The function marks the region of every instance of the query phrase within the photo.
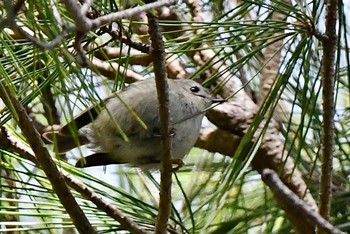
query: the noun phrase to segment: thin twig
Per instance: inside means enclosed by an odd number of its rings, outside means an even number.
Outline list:
[[[66,26],[62,28],[61,32],[58,34],[57,34],[55,38],[49,41],[43,41],[31,35],[27,32],[20,26],[15,22],[12,25],[18,32],[22,34],[25,38],[31,42],[36,46],[43,49],[50,49],[56,46],[62,42],[65,38],[66,34],[67,36],[69,32],[73,31],[74,27],[74,26],[70,24],[70,25],[67,24]]]
[[[68,11],[73,19],[75,23],[75,29],[76,33],[75,42],[75,47],[81,59],[84,66],[88,66],[88,60],[81,44],[85,35],[89,32],[93,30],[108,24],[115,22],[124,18],[128,18],[141,13],[147,11],[161,7],[170,5],[174,4],[177,0],[162,0],[144,5],[121,11],[98,17],[95,19],[89,19],[86,15],[87,8],[91,5],[92,1],[89,1],[82,6],[75,1],[69,0],[63,0],[64,3]]]
[[[11,1],[6,1],[7,5],[8,5],[7,14],[8,14],[7,18],[0,22],[0,31],[4,26],[9,25],[11,26],[24,36],[24,37],[30,41],[35,45],[40,48],[46,49],[50,49],[56,46],[63,41],[63,40],[68,33],[74,30],[74,25],[67,23],[63,23],[59,17],[58,12],[58,11],[55,5],[53,5],[53,12],[56,20],[61,26],[61,31],[55,38],[50,41],[42,41],[35,37],[31,35],[20,27],[15,19],[19,10],[21,9],[25,2],[25,0],[20,0],[13,6],[11,5]]]
[[[75,226],[80,233],[96,233],[89,221],[71,193],[62,175],[55,164],[46,148],[46,147],[39,133],[35,127],[31,119],[20,102],[18,100],[13,92],[4,81],[0,81],[0,96],[4,103],[11,110],[11,114],[17,122],[28,142],[35,154],[39,165],[40,165],[50,182],[61,203],[66,210]]]
[[[109,24],[121,19],[130,17],[138,14],[142,12],[150,10],[164,6],[168,6],[173,4],[177,1],[173,0],[162,0],[142,6],[140,6],[122,11],[113,13],[99,17],[95,19],[90,19],[86,16],[86,12],[89,7],[93,1],[89,1],[82,6],[75,1],[71,0],[64,0],[65,5],[71,16],[75,22],[75,25],[71,24],[67,22],[60,22],[61,20],[60,16],[57,13],[57,8],[52,9],[56,20],[60,24],[62,28],[60,33],[56,37],[50,41],[42,41],[35,37],[31,35],[21,28],[15,21],[16,13],[20,8],[25,1],[21,0],[14,7],[9,3],[8,17],[0,22],[0,29],[7,25],[11,25],[17,30],[26,38],[39,48],[46,49],[50,49],[56,46],[61,43],[67,34],[73,31],[79,32],[79,36],[77,38],[76,47],[79,53],[81,50],[79,45],[87,32],[91,31],[104,25]],[[84,64],[85,57],[80,54]]]
[[[92,189],[88,187],[82,182],[71,175],[64,173],[64,177],[68,185],[78,192],[83,195],[93,203],[97,206],[98,209],[103,211],[107,214],[114,219],[119,222],[122,227],[125,228],[132,233],[137,234],[149,234],[150,232],[143,230],[139,225],[129,218],[120,210],[116,206],[111,203],[104,200]]]
[[[319,214],[313,210],[302,200],[289,189],[280,179],[276,172],[270,169],[264,169],[261,174],[264,181],[271,189],[275,196],[279,198],[278,200],[283,202],[283,205],[294,211],[292,213],[296,213],[302,217],[307,221],[313,224],[315,224],[324,231],[328,233],[337,234],[345,234],[345,233],[336,228]]]
[[[143,12],[165,6],[169,6],[175,4],[177,0],[161,0],[141,6],[139,6],[121,11],[108,14],[108,15],[101,16],[95,19],[90,20],[84,13],[83,10],[86,8],[82,8],[76,1],[72,0],[63,0],[64,3],[71,16],[75,22],[76,27],[77,25],[77,30],[85,34],[87,32],[100,27],[104,25],[109,24],[115,22],[124,18],[129,18]]]
[[[103,16],[97,18],[93,20],[91,20],[92,25],[92,29],[97,28],[109,23],[125,18],[129,18],[133,16],[137,15],[143,12],[145,12],[162,7],[167,6],[173,5],[178,1],[176,0],[161,0],[141,6],[136,7],[113,13]]]
[[[84,67],[88,67],[89,65],[89,59],[88,59],[85,51],[82,45],[82,41],[85,35],[84,33],[78,32],[77,31],[75,38],[74,46],[77,51],[78,55],[78,59],[77,62],[81,64],[80,65]]]
[[[160,130],[162,138],[161,172],[160,193],[159,209],[156,224],[155,233],[161,234],[166,233],[167,225],[171,210],[171,195],[172,173],[172,150],[171,127],[172,129],[169,110],[169,91],[166,68],[164,43],[160,32],[158,20],[150,13],[147,14],[149,25],[149,32],[151,40],[152,49],[151,50],[151,54],[153,58],[153,62],[159,105],[160,125],[161,123]]]
[[[323,88],[322,103],[323,110],[322,115],[323,120],[322,137],[322,158],[320,182],[320,202],[319,211],[321,216],[328,220],[330,215],[332,178],[334,141],[335,134],[334,133],[334,94],[335,72],[335,56],[337,44],[336,21],[337,23],[337,12],[338,0],[333,1],[329,0],[326,3],[326,20],[325,24],[326,28],[325,35],[323,38],[323,49],[322,66],[323,70],[322,83]]]
[[[105,27],[101,27],[101,30],[106,33],[107,33],[113,38],[119,40],[123,43],[141,52],[148,54],[150,50],[150,46],[142,43],[133,41],[129,36],[122,36],[120,35],[120,31],[114,30],[113,28]]]

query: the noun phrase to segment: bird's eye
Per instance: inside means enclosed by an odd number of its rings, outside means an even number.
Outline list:
[[[197,93],[201,90],[200,89],[198,86],[192,86],[190,89],[192,92]]]

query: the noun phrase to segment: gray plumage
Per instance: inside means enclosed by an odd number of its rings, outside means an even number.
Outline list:
[[[81,167],[126,163],[136,166],[145,167],[152,167],[160,162],[161,146],[161,138],[159,130],[159,118],[158,101],[154,79],[148,79],[130,85],[125,89],[113,95],[106,99],[99,105],[91,107],[78,116],[70,123],[62,127],[57,132],[48,132],[44,134],[44,138],[52,140],[56,139],[57,147],[59,152],[63,153],[72,149],[80,145],[88,144],[95,153],[77,162],[76,166]],[[208,91],[199,84],[191,80],[168,80],[169,88],[169,105],[170,113],[173,129],[172,140],[173,152],[173,159],[181,159],[190,151],[198,137],[202,121],[206,110],[212,103],[216,101]],[[75,137],[71,133],[70,126],[75,126],[78,131]],[[101,111],[98,110],[100,106]]]

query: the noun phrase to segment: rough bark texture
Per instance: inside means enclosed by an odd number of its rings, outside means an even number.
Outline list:
[[[279,134],[278,125],[274,119],[271,119],[268,125],[260,148],[252,163],[254,169],[261,173],[263,169],[268,168],[272,169],[278,173],[283,183],[291,189],[297,196],[301,198],[309,205],[311,210],[317,211],[317,204],[309,191],[305,182],[299,170],[295,168],[295,164],[291,157],[287,157],[284,147],[284,142]],[[220,105],[208,112],[207,118],[221,129],[241,137],[246,133],[248,129],[259,109],[259,106],[253,102],[243,89],[239,81],[222,76],[217,82],[223,84],[219,94],[225,98],[229,97],[229,101]],[[296,229],[300,233],[313,233],[315,228],[314,225],[300,218],[299,214],[288,213],[288,209],[281,203],[280,203],[283,208]],[[214,58],[214,52],[210,50],[205,50],[197,54],[197,61],[204,63]],[[214,74],[225,68],[222,64],[217,61],[212,61],[213,64],[208,72]],[[251,140],[253,143],[257,140],[267,120],[263,120]],[[219,149],[220,147],[227,148],[221,145],[216,147]],[[233,155],[233,151],[228,155]],[[227,138],[227,134],[223,135]]]
[[[329,220],[332,194],[332,177],[334,150],[334,139],[335,135],[334,128],[334,98],[335,68],[337,41],[337,34],[336,29],[338,0],[334,1],[326,1],[326,10],[327,10],[325,26],[326,26],[326,31],[323,40],[323,56],[322,61],[323,71],[322,84],[323,88],[322,103],[323,110],[322,115],[323,120],[322,137],[322,158],[320,182],[320,215],[327,220]],[[323,233],[321,230],[317,233]]]

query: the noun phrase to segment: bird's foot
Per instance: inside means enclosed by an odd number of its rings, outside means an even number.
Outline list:
[[[185,164],[182,159],[172,159],[172,163],[173,167],[172,168],[172,172],[174,172],[178,171],[181,167],[185,165]]]

